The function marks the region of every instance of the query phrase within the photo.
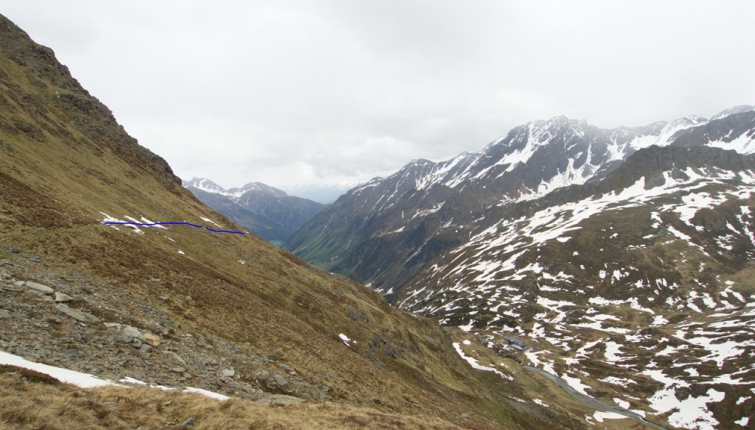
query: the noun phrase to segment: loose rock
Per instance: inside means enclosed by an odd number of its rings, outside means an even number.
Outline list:
[[[274,380],[276,384],[283,388],[284,386],[285,388],[288,384],[287,380],[281,375],[277,374],[273,376],[273,380]]]
[[[145,344],[139,349],[138,353],[140,356],[141,357],[146,360],[150,358],[151,354],[142,347],[147,346],[149,346]]]
[[[159,346],[161,342],[159,337],[155,335],[147,333],[143,334],[146,343],[153,347],[155,347]]]
[[[56,309],[70,317],[75,319],[81,322],[99,322],[100,320],[96,317],[90,314],[71,308],[63,304],[59,304],[55,306]]]
[[[131,326],[125,326],[122,331],[121,334],[124,342],[130,343],[134,340],[138,340],[141,342],[146,342],[145,338],[139,331],[139,330]],[[141,346],[141,343],[138,345]]]
[[[180,363],[185,365],[186,363],[179,355],[173,352],[169,352],[168,355],[176,361],[177,361]]]
[[[231,369],[223,369],[221,372],[222,376],[227,377],[233,377],[235,374],[235,370]]]
[[[51,287],[41,284],[35,282],[27,281],[25,284],[26,287],[40,292],[44,294],[53,294],[55,291]]]
[[[256,379],[260,381],[265,381],[269,380],[270,376],[270,374],[268,371],[264,370],[257,375]]]
[[[64,293],[59,292],[55,292],[54,295],[54,301],[57,302],[68,302],[73,300],[74,299],[70,296]]]

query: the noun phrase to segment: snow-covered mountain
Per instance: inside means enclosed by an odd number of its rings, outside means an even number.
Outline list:
[[[637,152],[593,189],[590,196],[532,208],[525,214],[503,217],[461,246],[437,258],[401,290],[395,302],[399,307],[486,335],[488,346],[500,349],[506,345],[505,337],[515,334],[533,348],[523,354],[530,364],[567,381],[578,391],[644,415],[656,415],[677,428],[739,428],[740,418],[752,416],[752,407],[743,405],[755,389],[755,332],[749,329],[755,321],[755,284],[752,280],[755,255],[755,155],[746,156],[712,147],[665,147],[651,147]]]
[[[218,194],[229,198],[237,204],[245,194],[251,192],[264,193],[279,198],[287,196],[286,192],[259,182],[249,183],[241,187],[226,189],[208,179],[202,178],[194,178],[189,181],[184,181],[184,187],[190,187],[204,191],[209,193]]]
[[[745,154],[755,152],[755,112],[751,106],[740,106],[723,111],[710,120],[694,116],[632,128],[600,129],[585,122],[561,117],[532,122],[512,129],[506,136],[491,143],[477,153],[463,153],[449,160],[437,163],[426,160],[415,160],[387,178],[376,178],[350,191],[307,223],[287,241],[287,248],[306,260],[336,272],[348,275],[386,294],[396,292],[434,258],[462,244],[492,221],[492,213],[518,203],[537,200],[549,195],[568,194],[572,186],[599,182],[638,150],[654,145],[709,146],[734,149]]]
[[[746,427],[753,412],[755,333],[747,328],[755,322],[755,216],[755,112],[750,105],[728,109],[708,120],[694,116],[640,127],[605,130],[562,117],[522,125],[477,153],[466,153],[442,163],[415,160],[390,177],[374,180],[349,192],[293,234],[287,245],[300,256],[363,282],[381,292],[397,306],[472,332],[500,357],[526,363],[560,379],[583,394],[672,427],[703,429]],[[522,353],[509,345],[512,334],[525,343]]]
[[[240,188],[225,189],[207,178],[194,178],[183,182],[184,187],[191,191],[196,197],[206,204],[265,240],[274,241],[284,241],[297,229],[321,210],[323,205],[313,201],[288,195],[283,191],[259,182],[250,183]]]

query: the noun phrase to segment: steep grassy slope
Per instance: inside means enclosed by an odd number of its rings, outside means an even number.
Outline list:
[[[458,429],[458,427],[434,417],[417,417],[379,412],[373,409],[323,404],[261,404],[247,400],[233,399],[221,402],[197,394],[158,390],[144,387],[111,387],[83,390],[61,383],[46,375],[9,366],[0,366],[0,423],[6,423],[17,429],[35,429],[44,428],[49,430],[162,428],[223,429],[235,428],[261,430],[282,430],[304,427],[312,430],[340,428],[349,429],[397,429],[437,430]],[[192,425],[181,425],[192,420]]]
[[[56,60],[51,50],[36,44],[4,17],[0,17],[0,300],[5,310],[0,322],[0,347],[58,365],[62,362],[96,373],[99,368],[125,375],[135,372],[150,381],[206,387],[230,394],[259,396],[265,391],[371,407],[401,414],[437,416],[469,428],[500,428],[583,427],[564,411],[517,400],[528,397],[516,383],[491,373],[473,371],[455,352],[448,334],[433,322],[390,307],[379,295],[347,279],[314,268],[253,235],[220,234],[184,226],[152,227],[104,226],[101,221],[112,218],[163,221],[185,221],[214,228],[240,229],[185,191],[166,162],[140,145],[119,126],[109,110],[84,90]],[[40,281],[74,297],[68,306],[91,315],[82,322],[65,313],[47,297],[12,281]],[[136,351],[120,340],[116,324],[130,325],[159,336],[162,341],[152,352]],[[235,369],[235,376],[218,377],[221,366]]]

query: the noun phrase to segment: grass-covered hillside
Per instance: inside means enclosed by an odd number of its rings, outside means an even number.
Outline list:
[[[187,222],[218,230],[241,229],[194,198],[181,184],[166,161],[141,146],[119,125],[110,110],[84,90],[48,48],[38,45],[5,17],[0,17],[0,349],[32,360],[117,380],[127,377],[171,387],[199,387],[242,399],[263,400],[279,393],[317,403],[366,407],[385,413],[419,417],[411,422],[422,422],[428,415],[467,428],[581,428],[585,425],[561,408],[545,408],[527,400],[527,394],[513,381],[489,372],[474,371],[455,351],[448,333],[434,321],[390,307],[380,295],[357,283],[313,267],[253,235],[222,234],[184,225],[141,227],[102,224],[104,220]],[[72,400],[75,408],[91,407],[98,421],[119,413],[96,405],[113,395],[119,404],[136,404],[134,414],[160,414],[171,424],[181,418],[160,410],[161,401],[99,392],[91,402]],[[17,389],[17,396],[33,401],[36,392],[59,388]],[[309,405],[291,419],[307,420],[319,410]],[[12,426],[14,417],[3,413],[0,421]],[[238,403],[229,403],[228,414],[239,409]],[[332,427],[347,427],[348,422],[335,421]],[[34,415],[19,416],[19,420],[35,420]]]

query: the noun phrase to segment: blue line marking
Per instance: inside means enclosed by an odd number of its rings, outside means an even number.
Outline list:
[[[237,234],[244,235],[245,233],[240,231],[226,230],[216,230],[209,227],[205,226],[205,229],[208,231],[216,233],[222,233]]]
[[[204,226],[185,222],[159,222],[149,223],[127,222],[103,222],[102,225],[126,225],[141,226],[146,227],[158,225],[186,225],[195,228],[201,229]],[[208,231],[215,233],[223,233],[232,234],[245,235],[245,232],[241,231],[227,230],[216,230],[205,226],[204,228]]]

